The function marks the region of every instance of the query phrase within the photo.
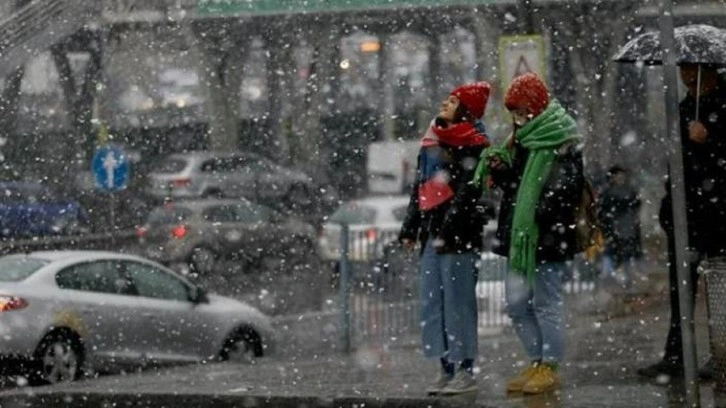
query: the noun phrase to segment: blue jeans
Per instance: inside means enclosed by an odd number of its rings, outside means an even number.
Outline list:
[[[477,330],[478,314],[475,291],[478,274],[476,263],[477,257],[475,253],[453,254],[437,254],[429,240],[422,255],[419,273],[420,277],[422,345],[424,356],[445,358],[454,363],[476,358],[478,345]]]
[[[516,332],[522,343],[528,356],[532,361],[539,360],[549,363],[556,363],[562,361],[564,350],[564,322],[563,279],[566,263],[546,263],[539,266],[535,273],[534,285],[529,284],[525,275],[508,271],[505,285],[506,291],[506,307]]]

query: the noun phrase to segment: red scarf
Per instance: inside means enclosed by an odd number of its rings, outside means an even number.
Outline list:
[[[482,145],[485,147],[489,145],[488,139],[478,131],[472,123],[468,122],[453,124],[445,128],[438,127],[433,120],[430,127],[425,134],[422,141],[422,146],[425,147],[439,144],[440,143],[458,147]]]
[[[451,125],[447,128],[443,128],[436,125],[434,120],[424,136],[422,142],[422,148],[432,147],[441,144],[458,147],[483,145],[485,147],[489,145],[489,142],[485,135],[479,133],[472,123],[467,122]],[[433,174],[427,174],[426,179],[421,181],[418,191],[419,201],[419,209],[423,211],[428,211],[452,199],[455,193],[449,183],[449,179],[444,171],[440,171]],[[421,152],[424,156],[428,152]]]

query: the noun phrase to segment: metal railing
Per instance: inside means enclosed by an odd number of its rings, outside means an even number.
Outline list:
[[[173,21],[178,21],[195,16],[196,14],[198,0],[103,0],[103,4],[102,13],[104,22],[112,24],[117,23],[139,22],[158,23]]]
[[[129,13],[147,10],[154,11],[165,11],[182,9],[187,10],[192,10],[196,9],[199,0],[103,0],[103,8],[104,12],[119,13]]]
[[[418,251],[411,252],[403,249],[397,242],[398,231],[352,230],[346,226],[341,227],[340,287],[341,291],[341,322],[343,349],[350,350],[365,345],[377,344],[383,348],[393,342],[415,339],[420,331],[420,310],[418,264]],[[506,258],[490,253],[483,253],[479,259],[476,292],[478,311],[478,331],[482,333],[494,331],[512,325],[505,309],[505,280],[508,268]],[[573,261],[569,269],[570,275],[565,277],[564,290],[567,295],[589,292],[595,289],[596,271],[583,262]]]
[[[119,248],[125,248],[130,246],[128,244],[135,243],[137,239],[135,231],[118,231],[114,232],[58,236],[45,236],[32,238],[10,239],[4,239],[0,240],[0,255],[5,255],[15,253],[26,253],[35,251],[64,250],[108,250],[115,251]]]

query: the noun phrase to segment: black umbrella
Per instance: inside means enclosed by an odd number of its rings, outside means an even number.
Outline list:
[[[726,65],[726,30],[707,25],[689,25],[675,28],[675,49],[678,64],[688,63],[699,64]],[[634,38],[622,47],[615,56],[613,61],[627,63],[642,63],[648,65],[662,65],[662,52],[660,44],[660,32],[646,32]]]
[[[701,83],[701,65],[726,65],[726,30],[707,25],[698,24],[678,27],[675,30],[675,50],[678,64],[698,64],[699,68],[697,80],[697,93],[700,93]],[[646,32],[634,38],[622,47],[615,56],[614,61],[624,63],[642,63],[648,65],[662,65],[662,50],[660,44],[660,32]],[[696,94],[696,119],[699,115],[700,95]]]

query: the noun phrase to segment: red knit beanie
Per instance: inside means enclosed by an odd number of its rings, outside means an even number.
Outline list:
[[[549,103],[549,93],[547,88],[543,81],[534,73],[528,73],[517,77],[513,80],[508,89],[505,96],[505,105],[508,110],[523,109],[527,109],[528,113],[536,117],[546,109]]]
[[[456,96],[464,107],[477,119],[481,118],[484,114],[490,93],[491,87],[489,83],[485,82],[476,82],[459,86],[451,92],[451,95]]]

